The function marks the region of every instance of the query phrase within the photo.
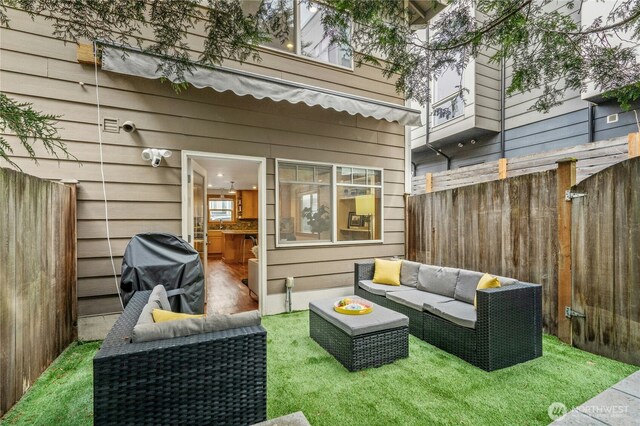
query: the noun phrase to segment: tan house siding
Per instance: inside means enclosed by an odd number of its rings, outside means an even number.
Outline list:
[[[353,263],[357,259],[404,254],[404,126],[320,108],[261,100],[193,87],[177,95],[168,84],[98,71],[101,116],[134,121],[138,129],[136,133],[102,133],[104,148],[104,172],[109,205],[109,225],[116,269],[119,273],[123,252],[131,236],[139,232],[160,230],[181,234],[181,150],[214,152],[267,158],[267,295],[283,293],[285,276],[296,277],[295,293],[352,285]],[[93,67],[77,64],[75,45],[63,43],[50,36],[51,27],[37,18],[35,24],[25,14],[11,11],[11,30],[0,29],[0,90],[18,99],[34,103],[38,110],[61,115],[60,132],[69,149],[82,162],[50,159],[38,148],[39,166],[32,163],[11,135],[7,137],[16,149],[15,161],[28,173],[51,179],[78,178],[78,291],[80,316],[120,311],[107,243],[98,145],[97,114]],[[275,249],[275,158],[349,164],[384,168],[384,244]],[[352,71],[315,63],[284,54],[268,53],[259,67],[251,64],[251,71],[267,68],[266,74],[368,97],[403,104],[392,85],[368,67]],[[173,155],[156,170],[140,158],[140,151],[147,147],[171,148]]]

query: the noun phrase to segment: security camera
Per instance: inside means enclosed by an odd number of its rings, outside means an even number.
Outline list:
[[[171,150],[151,148],[146,148],[148,149],[143,150],[141,154],[142,159],[146,161],[151,161],[151,165],[154,167],[158,167],[161,163],[163,157],[168,159],[172,154]]]
[[[131,121],[127,121],[122,124],[122,128],[125,132],[130,133],[132,133],[136,131],[136,127],[134,123]]]

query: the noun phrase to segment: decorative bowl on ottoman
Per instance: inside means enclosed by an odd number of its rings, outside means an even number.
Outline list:
[[[361,315],[370,313],[373,309],[372,303],[364,299],[355,297],[346,297],[339,300],[334,303],[334,310],[339,313],[349,315]]]

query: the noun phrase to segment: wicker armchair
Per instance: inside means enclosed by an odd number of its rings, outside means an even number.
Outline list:
[[[382,296],[373,294],[359,287],[359,280],[372,280],[374,273],[374,262],[355,262],[354,290],[355,294],[381,305],[407,315],[410,321],[409,327],[410,333],[486,371],[491,371],[510,366],[542,356],[542,289],[540,285],[527,283],[517,283],[498,288],[477,290],[477,319],[475,329],[464,327],[427,312],[420,312],[397,303]]]
[[[135,294],[114,326],[105,339],[101,348],[94,358],[94,421],[96,425],[153,424],[211,424],[244,425],[266,420],[266,330],[260,325],[170,339],[139,343],[130,343],[131,333],[151,292],[145,291]]]

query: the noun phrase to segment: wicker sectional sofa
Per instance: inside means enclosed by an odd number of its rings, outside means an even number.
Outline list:
[[[409,330],[411,334],[460,358],[486,371],[491,371],[507,367],[542,356],[542,289],[540,285],[521,282],[509,278],[499,277],[502,287],[475,291],[475,286],[483,273],[468,270],[407,263],[418,269],[417,286],[404,285],[391,286],[372,283],[375,265],[373,261],[355,262],[354,290],[356,295],[401,313],[409,317]],[[473,304],[473,297],[477,297],[477,310]]]
[[[150,297],[151,291],[138,291],[134,295],[104,341],[93,361],[94,381],[94,424],[99,425],[193,424],[247,425],[266,420],[266,330],[260,325],[256,325],[173,338],[135,343],[131,341],[131,336],[145,305]]]

